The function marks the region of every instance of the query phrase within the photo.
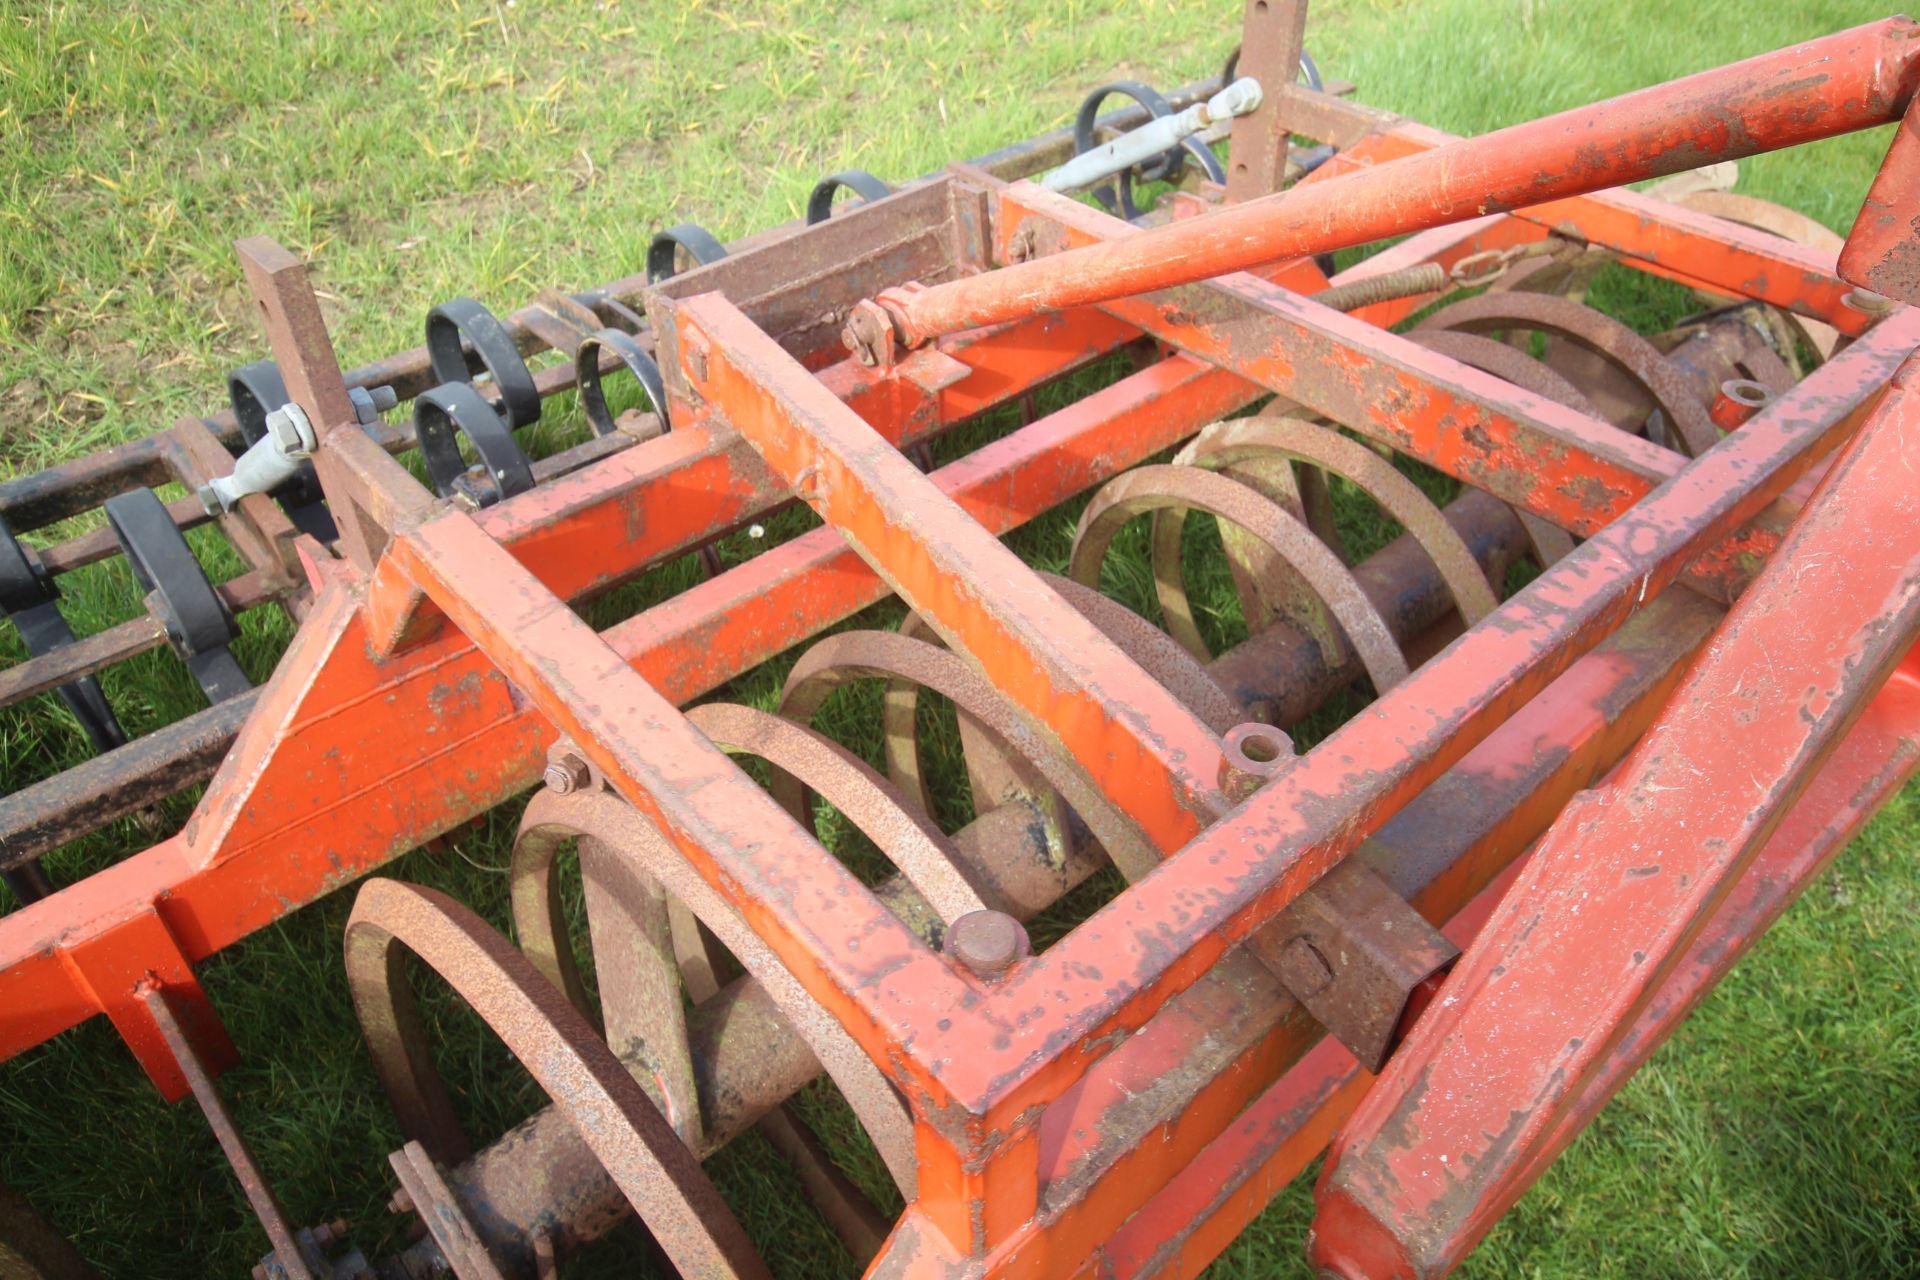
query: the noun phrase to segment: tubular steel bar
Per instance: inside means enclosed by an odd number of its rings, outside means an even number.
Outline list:
[[[1086,248],[880,299],[902,343],[912,348],[939,335],[1041,312],[1139,295],[1269,263],[1340,249],[1494,212],[1505,212],[1900,120],[1920,78],[1920,23],[1892,18],[1416,155],[1145,232],[1126,243]]]
[[[694,388],[749,440],[801,497],[821,513],[903,598],[958,646],[975,655],[988,654],[987,673],[1001,691],[1058,734],[1071,753],[1165,851],[1180,847],[1224,804],[1219,794],[1221,755],[1217,737],[1023,563],[718,294],[685,302],[679,321],[682,357]]]
[[[153,902],[179,923],[182,944],[195,961],[504,800],[536,781],[551,730],[540,716],[515,699],[464,637],[453,633],[424,642],[387,664],[370,658],[366,610],[351,574],[323,578],[312,610],[269,684],[247,698],[261,703],[183,833],[0,921],[0,1056],[11,1056],[101,1010],[60,961],[60,951],[130,904]],[[820,530],[786,543],[608,631],[608,640],[676,702],[698,697],[794,643],[886,597],[885,584],[831,531]],[[1003,533],[1246,403],[1253,391],[1234,377],[1181,357],[1154,365],[943,468],[936,476],[974,518]],[[714,446],[702,426],[690,426],[598,464],[607,491],[618,493],[630,466],[644,475],[666,460]],[[687,548],[677,521],[648,520],[630,551],[640,563]],[[469,752],[495,761],[496,775],[476,786],[461,760]],[[326,791],[315,792],[309,752],[333,761]],[[492,531],[510,527],[509,502],[475,517]],[[586,499],[595,482],[585,473],[554,489]],[[432,736],[396,734],[395,725],[434,723]],[[659,494],[696,492],[664,478]]]
[[[242,246],[280,364],[326,437],[316,456],[347,558],[292,544],[267,504],[241,550],[303,570],[313,604],[273,679],[231,717],[168,746],[188,772],[239,735],[182,833],[0,922],[0,1056],[105,1011],[169,1097],[189,1087],[154,1009],[190,1020],[210,1078],[227,1048],[191,966],[236,938],[526,788],[554,752],[553,797],[614,810],[595,858],[730,926],[733,950],[769,961],[682,1020],[710,1056],[661,1076],[662,1115],[565,997],[474,917],[391,884],[371,888],[354,917],[363,978],[382,910],[452,924],[465,942],[442,955],[470,996],[499,993],[462,955],[508,974],[517,1052],[583,1044],[606,1096],[583,1132],[570,1082],[531,1127],[600,1231],[627,1191],[644,1218],[662,1167],[689,1205],[707,1192],[677,1133],[718,1144],[827,1066],[909,1201],[874,1265],[875,1275],[1189,1274],[1360,1105],[1323,1198],[1320,1256],[1357,1274],[1450,1266],[1916,761],[1920,684],[1903,673],[1868,700],[1915,635],[1920,504],[1896,474],[1914,410],[1881,390],[1920,343],[1920,315],[1848,310],[1830,261],[1636,196],[1575,193],[1892,119],[1912,98],[1916,26],[1901,18],[1459,144],[1372,117],[1288,87],[1271,118],[1335,129],[1352,146],[1294,192],[1191,218],[1219,194],[1176,196],[1173,227],[1147,231],[964,167],[644,291],[672,428],[477,513],[431,497],[354,420],[302,265],[267,242]],[[1050,584],[997,538],[1272,391],[1470,483],[1448,513],[1451,578],[1409,537],[1354,570],[1354,589],[1379,608],[1372,649],[1402,648],[1379,699],[1308,753],[1245,769],[1232,704],[1304,710],[1359,669],[1353,635],[1324,646],[1299,616],[1272,624],[1212,665],[1151,674],[1135,617]],[[988,810],[949,842],[917,817],[914,874],[869,888],[727,755],[742,713],[684,703],[895,592],[952,651],[894,635],[1007,698],[992,731],[1048,750],[1047,787],[1125,816],[1078,814],[1135,883],[1039,955],[1015,944],[981,967],[940,931],[995,900],[1025,918],[1099,865],[1090,845],[1060,855],[1035,796]],[[1349,281],[1424,263],[1424,291],[1472,254],[1584,236],[1648,271],[1834,323],[1851,345],[1692,460],[1383,331],[1432,295],[1386,296],[1349,315],[1298,295],[1323,283],[1303,253],[1466,217],[1404,243]],[[1435,979],[1385,1011],[1406,1042],[1374,1090],[1307,1011],[1335,1022],[1258,944],[1331,888],[1359,881],[1470,947],[1443,1013],[1422,1004]],[[599,634],[568,606],[796,498],[828,522]],[[1145,336],[1177,352],[926,475],[899,450]],[[515,1189],[511,1138],[445,1180],[479,1199],[504,1255],[552,1258],[556,1191]],[[1627,839],[1576,865],[1590,820],[1680,837],[1656,790],[1701,759],[1720,762],[1665,876],[1645,876]],[[1588,539],[1490,614],[1478,592],[1449,619],[1448,584],[1484,568],[1497,587],[1521,540],[1519,515],[1544,517]],[[903,358],[833,361],[832,333],[872,287],[912,276],[939,283],[880,294],[899,316],[933,315]],[[1567,884],[1614,897],[1615,937],[1565,953]],[[1487,1048],[1520,974],[1560,1040]],[[1430,1080],[1479,1081],[1492,1062],[1515,1092],[1433,1119]],[[528,348],[579,329],[591,306],[562,298],[509,329]],[[218,427],[191,423],[143,464],[214,465]],[[1879,551],[1869,572],[1792,586],[1810,562],[1867,541]],[[1899,156],[1877,189],[1876,253],[1898,255]],[[1434,1148],[1472,1157],[1468,1193],[1418,1182]],[[1790,532],[1795,487],[1875,416]],[[623,1124],[673,1160],[593,1161]],[[772,975],[819,1007],[805,1029],[759,983]],[[45,797],[22,794],[0,810],[44,836]],[[1627,756],[1604,801],[1568,799]],[[1247,6],[1285,38],[1298,6]],[[762,1062],[733,1033],[733,1016],[766,1033]],[[700,1115],[700,1091],[726,1093],[725,1116]],[[995,839],[1029,862],[994,868]],[[1763,657],[1792,668],[1764,685]]]
[[[1576,799],[1547,834],[1503,907],[1451,975],[1444,1004],[1423,1021],[1346,1128],[1322,1185],[1314,1239],[1316,1264],[1347,1278],[1447,1274],[1542,1170],[1549,1150],[1568,1139],[1561,1122],[1679,964],[1823,763],[1920,635],[1920,494],[1906,481],[1920,440],[1920,402],[1908,390],[1916,372],[1911,360],[1894,380],[1894,390],[1832,469],[1769,566],[1734,608],[1660,717],[1609,783]],[[1845,556],[1848,573],[1808,571]]]
[[[1580,1098],[1576,1110],[1564,1121],[1550,1150],[1557,1152],[1647,1059],[1884,803],[1901,789],[1920,764],[1920,679],[1902,668],[1875,697],[1718,911]],[[1282,1187],[1309,1167],[1374,1084],[1340,1045],[1328,1038],[1246,1107],[1231,1125],[1104,1243],[1098,1251],[1099,1274],[1124,1279],[1197,1276]],[[1464,946],[1510,890],[1515,878],[1511,872],[1497,880],[1455,918],[1446,933]]]

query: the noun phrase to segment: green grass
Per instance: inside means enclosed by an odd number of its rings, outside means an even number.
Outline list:
[[[416,342],[425,308],[459,292],[510,308],[547,283],[578,287],[637,270],[654,229],[691,218],[726,238],[794,216],[818,175],[854,164],[898,180],[1064,122],[1087,87],[1126,75],[1165,86],[1213,72],[1231,44],[1240,4],[874,1],[862,4],[466,3],[13,5],[0,12],[0,476],[149,431],[216,402],[225,369],[263,354],[229,242],[267,232],[312,259],[339,350],[349,364]],[[1920,1271],[1920,880],[1912,861],[1920,810],[1911,789],[1893,804],[1505,1221],[1462,1271],[1473,1277],[1912,1275]],[[1308,43],[1329,73],[1359,82],[1364,99],[1458,132],[1480,131],[1883,15],[1864,0],[1576,4],[1546,0],[1347,0],[1316,5]],[[0,1178],[28,1194],[111,1277],[241,1275],[265,1246],[197,1112],[161,1104],[108,1027],[97,1021],[0,1067]],[[297,1220],[348,1216],[368,1250],[395,1245],[384,1157],[398,1139],[367,1064],[341,976],[338,943],[350,895],[336,895],[205,964],[203,977],[247,1058],[224,1085],[254,1149]],[[777,1162],[751,1135],[708,1165],[782,1275],[839,1275],[848,1264]],[[1744,163],[1741,189],[1783,201],[1844,231],[1885,148],[1885,131]],[[487,1137],[540,1103],[524,1076],[451,1000],[428,1001],[446,1073],[473,1134]],[[410,855],[393,873],[440,885],[504,924],[504,862],[517,813],[510,805],[446,856]],[[1221,1276],[1305,1275],[1299,1245],[1311,1202],[1303,1179],[1216,1264]],[[170,721],[199,704],[178,662],[158,653],[106,673],[107,694],[135,733]],[[51,705],[0,718],[0,775],[14,787],[79,760],[79,736]],[[114,562],[65,579],[70,615],[84,634],[139,610],[132,582]],[[1604,284],[1606,306],[1648,330],[1672,321],[1686,300],[1660,283],[1624,275]],[[802,1101],[877,1196],[887,1188],[830,1091],[817,1086]],[[871,752],[876,690],[841,694],[822,723]],[[63,879],[139,845],[143,832],[126,822],[59,857]],[[1021,554],[1054,569],[1064,560],[1072,510],[1015,535]],[[262,610],[247,618],[242,662],[264,677],[289,631]],[[1138,606],[1147,600],[1138,528],[1117,552],[1107,586]],[[1197,594],[1218,640],[1239,627],[1215,560]],[[629,610],[691,580],[683,564],[621,594]],[[936,706],[932,768],[953,779],[952,732]],[[238,562],[211,533],[194,539],[209,569],[231,574]],[[617,1247],[585,1259],[573,1274],[631,1274]],[[744,679],[728,695],[765,703],[780,664]],[[1359,551],[1384,533],[1362,517],[1348,532]],[[6,627],[0,663],[20,656]]]

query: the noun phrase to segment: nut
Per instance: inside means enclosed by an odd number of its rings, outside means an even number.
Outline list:
[[[1005,254],[1007,262],[1015,265],[1026,262],[1035,256],[1036,238],[1034,227],[1031,222],[1024,222],[1017,228],[1007,243]]]
[[[890,368],[894,362],[896,343],[893,321],[884,308],[875,300],[867,299],[856,304],[849,314],[843,333],[843,342],[854,356],[866,367]]]
[[[592,776],[590,767],[582,757],[571,752],[565,752],[553,759],[547,766],[544,776],[545,785],[558,795],[568,795],[585,788],[591,783]]]
[[[395,407],[397,403],[397,394],[391,386],[380,386],[375,388],[349,387],[348,394],[358,423],[363,426],[375,424],[383,413]]]

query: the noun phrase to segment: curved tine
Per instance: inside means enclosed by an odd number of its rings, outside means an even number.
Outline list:
[[[1751,196],[1729,191],[1702,191],[1688,194],[1677,202],[1684,207],[1774,235],[1798,244],[1837,254],[1844,244],[1844,238],[1825,225],[1790,208]],[[1820,321],[1782,311],[1790,323],[1798,328],[1822,362],[1831,357],[1839,338],[1838,331]]]
[[[403,948],[421,957],[488,1023],[574,1125],[683,1276],[766,1276],[770,1274],[723,1200],[641,1087],[576,1009],[504,938],[471,911],[439,892],[377,877],[361,887],[346,929],[347,967],[354,1000],[363,1017],[389,1010],[399,989],[389,982]]]
[[[1323,475],[1313,470],[1298,475],[1289,459],[1280,458],[1245,460],[1230,471],[1233,478],[1303,521],[1341,560],[1346,558]],[[1194,657],[1205,663],[1212,656],[1194,618],[1186,589],[1182,559],[1185,513],[1176,507],[1152,513],[1150,536],[1150,563],[1157,598],[1168,633]],[[1249,635],[1272,624],[1275,613],[1256,585],[1263,576],[1285,575],[1285,567],[1275,563],[1272,551],[1233,526],[1223,526],[1220,535]],[[1261,413],[1286,414],[1299,412],[1290,402],[1275,399]],[[1186,466],[1192,461],[1190,441],[1172,460]]]
[[[930,815],[934,809],[926,784],[918,744],[918,685],[902,676],[886,680],[883,694],[882,717],[884,748],[888,776],[893,785],[916,802],[922,812]],[[938,645],[944,644],[930,626],[917,612],[909,612],[898,629],[900,634]]]
[[[1075,539],[1068,575],[1085,586],[1097,587],[1100,570],[1113,539],[1128,520],[1140,514],[1177,507],[1198,509],[1238,525],[1265,543],[1316,597],[1314,601],[1295,600],[1290,617],[1318,639],[1331,661],[1339,661],[1336,631],[1344,631],[1378,692],[1383,692],[1408,675],[1408,666],[1383,618],[1345,565],[1294,516],[1235,480],[1197,467],[1151,465],[1125,472],[1102,488],[1083,512]],[[1280,583],[1269,586],[1277,600],[1284,598]]]
[[[624,1061],[642,1066],[652,1076],[668,1120],[690,1149],[700,1151],[704,1128],[685,1021],[679,969],[671,938],[667,903],[656,882],[564,823],[523,820],[511,863],[511,903],[521,949],[540,972],[564,992],[572,1005],[603,1030],[603,1039]],[[559,906],[557,852],[568,838],[577,838],[591,945],[595,957],[600,999],[597,1010],[588,999],[572,947],[561,942],[568,932]]]
[[[1011,746],[961,706],[954,713],[976,818],[1010,802],[1028,802],[1045,813],[1049,847],[1055,852],[1057,865],[1063,865],[1069,851],[1070,831],[1059,796]],[[919,684],[897,675],[886,680],[883,701],[883,723],[890,779],[909,795],[919,795],[923,813],[934,812],[924,783],[917,724]],[[945,641],[919,613],[911,612],[903,620],[896,633],[944,649]]]
[[[1438,507],[1409,479],[1384,458],[1333,429],[1320,427],[1295,418],[1253,418],[1224,421],[1204,429],[1192,444],[1195,465],[1231,467],[1244,458],[1275,453],[1301,461],[1344,477],[1362,490],[1410,533],[1435,564],[1464,621],[1471,626],[1499,606],[1497,596],[1473,552]]]
[[[1168,690],[1214,732],[1221,735],[1249,718],[1246,709],[1220,686],[1200,661],[1163,631],[1121,603],[1070,578],[1041,573],[1046,582],[1132,660]]]
[[[1595,418],[1605,419],[1603,414],[1583,392],[1557,370],[1511,346],[1477,334],[1447,330],[1413,331],[1405,336],[1423,346]],[[1529,537],[1535,561],[1543,570],[1574,550],[1573,538],[1562,529],[1526,511],[1513,508]]]
[[[669,895],[684,904],[767,992],[808,1045],[860,1119],[907,1200],[913,1200],[917,1177],[912,1122],[905,1104],[879,1068],[839,1022],[827,1014],[734,908],[695,871],[644,815],[610,792],[577,792],[567,797],[545,790],[529,802],[525,824],[555,823],[578,831],[654,876]]]
[[[589,997],[571,947],[560,942],[569,932],[558,892],[557,859],[561,846],[579,833],[555,824],[531,825],[523,820],[512,851],[509,880],[510,905],[516,939],[522,952],[542,975],[562,991],[572,1006],[599,1026],[600,1012],[595,1002]]]
[[[1450,304],[1424,319],[1417,328],[1423,330],[1447,329],[1481,333],[1509,329],[1529,329],[1564,338],[1606,360],[1638,383],[1651,397],[1674,426],[1688,457],[1697,457],[1720,438],[1703,405],[1691,395],[1685,381],[1656,347],[1618,320],[1567,298],[1530,291],[1482,295]]]
[[[870,838],[948,924],[968,912],[986,910],[986,904],[961,871],[958,852],[944,834],[882,775],[843,747],[805,725],[741,704],[711,703],[688,709],[686,718],[725,751],[756,754],[774,767],[770,791],[805,828],[812,829],[806,791],[816,792]]]
[[[1008,744],[1075,810],[1128,879],[1137,879],[1159,862],[1158,850],[1073,763],[1020,718],[976,670],[950,651],[888,631],[850,631],[829,636],[812,645],[790,672],[780,702],[780,715],[808,724],[832,690],[857,679],[901,676],[944,695]]]
[[[1417,344],[1592,417],[1605,418],[1588,396],[1555,368],[1509,345],[1478,334],[1452,330],[1413,330],[1404,336]]]

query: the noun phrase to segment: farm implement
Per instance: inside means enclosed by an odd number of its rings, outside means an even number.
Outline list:
[[[1440,1277],[1453,1269],[1920,763],[1920,400],[1909,361],[1920,346],[1920,24],[1896,17],[1473,139],[1354,103],[1303,54],[1306,3],[1254,0],[1223,74],[1163,95],[1129,80],[1091,92],[1072,127],[906,183],[851,170],[822,180],[802,220],[725,245],[692,223],[659,233],[641,274],[499,311],[465,297],[432,308],[421,347],[343,370],[304,262],[266,238],[236,246],[266,351],[230,376],[225,410],[0,485],[0,601],[28,656],[0,671],[4,715],[58,698],[95,756],[0,793],[0,1057],[104,1015],[165,1097],[199,1103],[262,1225],[275,1280],[532,1280],[610,1234],[687,1276],[777,1273],[701,1165],[750,1129],[778,1150],[855,1263],[876,1277],[1187,1276],[1202,1270],[1279,1190],[1323,1157],[1306,1256],[1328,1278]],[[343,975],[398,1129],[392,1210],[418,1224],[404,1248],[363,1248],[363,1224],[290,1217],[219,1090],[235,1050],[194,966],[332,892],[351,894]],[[1847,236],[1729,187],[1739,159],[1893,123],[1892,147]],[[507,1133],[465,1132],[414,982],[451,986],[551,1100]],[[511,936],[450,895],[379,872],[512,804]],[[162,649],[186,664],[206,708],[130,738],[97,673]],[[1595,280],[1625,268],[1689,290],[1693,314],[1649,334],[1587,303]],[[790,1102],[823,1073],[903,1209],[888,1212]],[[145,599],[138,617],[81,637],[62,612],[62,585],[119,556]],[[0,1197],[0,1274],[87,1274],[15,1189]],[[295,628],[269,679],[254,684],[230,648],[253,609],[283,610]],[[150,832],[127,857],[71,878],[59,851],[103,829]],[[214,582],[187,533],[211,525],[246,568]],[[177,831],[156,806],[203,787]],[[874,752],[841,741],[857,713]],[[771,663],[772,694],[740,692]]]

